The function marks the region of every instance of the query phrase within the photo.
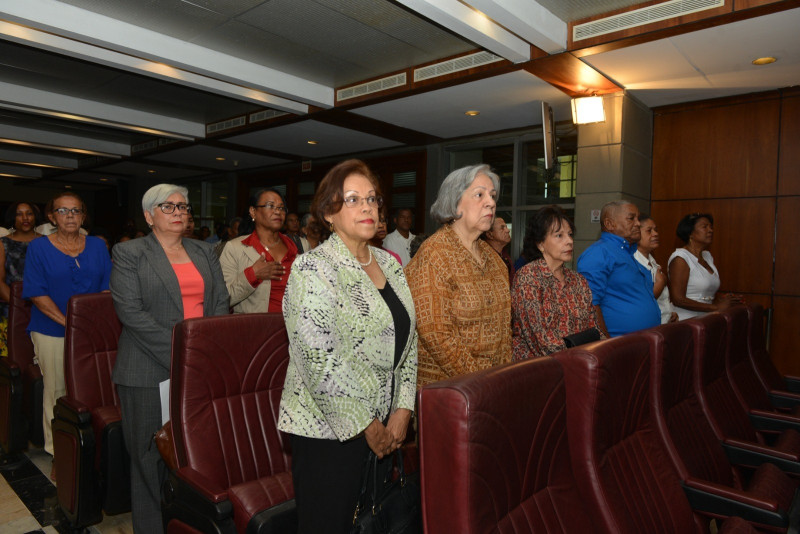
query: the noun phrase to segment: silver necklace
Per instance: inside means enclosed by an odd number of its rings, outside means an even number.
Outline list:
[[[369,260],[365,263],[363,263],[359,261],[359,263],[362,267],[366,267],[370,265],[372,263],[373,259],[373,255],[370,248],[368,247],[369,256]],[[358,258],[356,258],[357,260],[358,262]]]

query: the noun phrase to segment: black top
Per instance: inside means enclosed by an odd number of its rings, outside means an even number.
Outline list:
[[[399,298],[391,287],[387,280],[383,289],[378,290],[389,308],[392,315],[395,329],[395,341],[394,368],[396,368],[399,362],[410,335],[410,318],[405,308]]]

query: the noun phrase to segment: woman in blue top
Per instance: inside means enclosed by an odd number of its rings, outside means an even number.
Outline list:
[[[47,203],[45,214],[56,228],[56,232],[48,236],[33,240],[28,247],[24,273],[23,297],[32,301],[31,319],[28,328],[43,377],[44,388],[43,411],[43,423],[46,452],[53,454],[51,423],[56,399],[65,394],[63,358],[67,302],[72,295],[98,292],[108,290],[111,262],[107,248],[101,239],[82,235],[79,231],[85,219],[86,206],[77,194],[63,191]]]

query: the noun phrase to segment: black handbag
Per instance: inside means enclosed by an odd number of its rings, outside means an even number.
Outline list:
[[[564,337],[564,341],[567,348],[575,347],[592,342],[600,340],[601,336],[599,329],[593,327],[586,330]]]
[[[392,469],[387,469],[383,476],[378,475],[381,468],[377,457],[370,451],[363,479],[362,488],[354,515],[351,534],[422,534],[421,517],[421,498],[418,472],[406,474],[404,470],[402,452],[398,449],[395,454],[398,476],[393,480]]]

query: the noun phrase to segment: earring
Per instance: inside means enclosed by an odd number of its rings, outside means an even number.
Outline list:
[[[330,232],[333,233],[335,232],[335,230],[334,226],[332,222],[329,222],[329,224]]]

